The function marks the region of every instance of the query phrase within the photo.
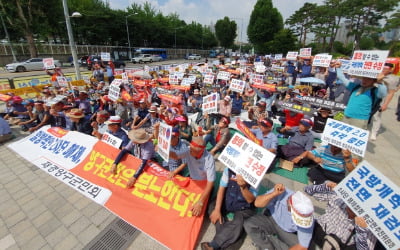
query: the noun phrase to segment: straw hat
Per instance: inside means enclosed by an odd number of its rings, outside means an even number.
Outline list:
[[[137,143],[141,144],[147,142],[150,138],[150,136],[144,129],[140,128],[142,129],[137,129],[129,131],[128,135],[129,139],[136,143]]]
[[[72,110],[68,113],[67,114],[68,117],[73,118],[81,118],[85,116],[83,112],[82,111],[82,110],[75,108],[74,109],[70,109]]]

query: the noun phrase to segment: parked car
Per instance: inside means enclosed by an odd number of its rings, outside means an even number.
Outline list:
[[[152,54],[151,59],[153,62],[158,62],[163,60],[163,58],[161,56],[157,55],[153,55]]]
[[[131,59],[131,62],[136,63],[140,63],[153,62],[153,59],[151,54],[141,54],[136,56]]]
[[[201,55],[197,54],[192,54],[188,56],[188,60],[200,60],[201,59]]]
[[[125,62],[121,60],[114,60],[113,58],[112,62],[113,61],[115,68],[125,68],[126,66]]]
[[[87,62],[87,68],[88,70],[92,70],[92,67],[95,66],[93,65],[97,63],[101,65],[102,65],[102,61],[100,56],[98,55],[90,55],[89,57],[88,55]]]
[[[6,70],[10,72],[20,72],[38,70],[42,70],[44,69],[43,58],[32,58],[22,62],[20,62],[8,64],[6,66]],[[61,67],[62,65],[62,63],[58,60],[54,60],[54,65],[57,67]]]

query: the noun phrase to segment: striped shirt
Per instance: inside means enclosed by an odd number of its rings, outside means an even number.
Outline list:
[[[335,155],[332,154],[330,145],[326,145],[315,149],[311,151],[313,155],[322,159],[321,167],[325,169],[330,171],[339,173],[345,171],[345,161],[342,152],[339,153]]]

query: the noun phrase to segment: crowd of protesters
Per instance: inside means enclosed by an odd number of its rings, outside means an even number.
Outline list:
[[[366,77],[357,79],[342,73],[340,60],[332,60],[329,67],[312,67],[312,57],[294,61],[263,59],[259,60],[267,67],[262,84],[269,84],[267,89],[259,88],[252,82],[255,66],[241,57],[227,65],[188,64],[182,76],[196,76],[195,82],[185,89],[176,88],[164,80],[169,73],[160,69],[149,72],[153,79],[143,79],[132,77],[120,86],[120,93],[126,93],[113,101],[109,95],[109,87],[115,75],[106,73],[111,82],[104,82],[104,71],[98,66],[94,67],[93,76],[85,88],[46,87],[34,98],[25,100],[11,93],[0,121],[0,140],[5,141],[11,139],[10,125],[19,125],[23,131],[34,132],[46,125],[54,126],[91,135],[101,139],[106,132],[121,139],[120,153],[115,160],[111,170],[114,175],[119,173],[118,165],[124,155],[130,153],[143,160],[139,168],[126,186],[132,189],[146,166],[147,161],[157,159],[156,143],[160,121],[174,127],[169,162],[158,162],[169,171],[171,178],[177,174],[186,175],[195,180],[207,180],[207,185],[200,198],[192,207],[193,215],[197,216],[208,209],[203,208],[210,196],[216,178],[215,157],[229,143],[231,119],[241,117],[254,135],[263,142],[263,147],[275,154],[277,158],[293,162],[295,167],[310,167],[308,174],[311,185],[305,187],[304,192],[288,189],[282,184],[277,184],[265,194],[258,195],[258,190],[250,186],[243,178],[227,168],[223,171],[216,199],[209,202],[208,210],[211,222],[216,225],[216,234],[212,241],[201,243],[201,249],[216,249],[225,248],[236,242],[244,230],[250,236],[254,244],[261,249],[302,249],[323,247],[327,235],[333,236],[342,249],[374,249],[376,239],[369,229],[363,218],[355,215],[331,189],[357,166],[350,152],[330,144],[318,146],[314,143],[320,139],[328,118],[342,118],[345,123],[365,129],[370,119],[376,124],[372,131],[370,140],[376,140],[380,124],[381,112],[385,111],[399,85],[399,78],[392,73],[394,64],[386,64],[382,73],[375,79]],[[321,216],[313,218],[314,207],[309,197],[319,193],[329,194],[327,211]],[[303,102],[302,97],[310,96],[333,101],[347,105],[343,112]],[[218,113],[209,114],[202,111],[203,97],[212,93],[219,93]],[[206,72],[217,75],[219,71],[231,71],[230,80],[217,79],[210,83],[204,84],[203,77]],[[322,80],[323,84],[299,86],[299,79],[312,76]],[[229,84],[232,79],[240,79],[246,83],[242,92],[232,91]],[[370,91],[376,91],[377,98],[383,99],[380,109],[373,113]],[[279,102],[287,102],[310,108],[309,113],[282,107]],[[287,144],[278,146],[278,138],[287,138]],[[256,207],[262,208],[262,213],[257,213]],[[346,224],[346,231],[341,228],[341,223]],[[165,94],[173,98],[165,99]]]

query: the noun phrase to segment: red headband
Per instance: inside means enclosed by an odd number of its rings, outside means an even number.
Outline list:
[[[272,127],[272,125],[269,121],[265,120],[261,120],[260,122],[268,126],[268,127]]]
[[[207,147],[196,143],[193,141],[191,141],[190,145],[194,147],[198,147],[199,148],[204,149]]]
[[[222,120],[227,124],[229,124],[229,120],[225,117],[222,117],[221,120]]]

